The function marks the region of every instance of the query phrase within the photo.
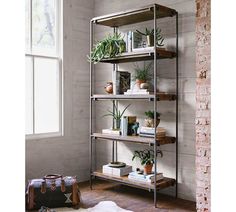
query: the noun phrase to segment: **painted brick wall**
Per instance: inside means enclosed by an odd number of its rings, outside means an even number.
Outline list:
[[[210,211],[211,201],[211,193],[210,195],[211,187],[210,183],[211,171],[211,115],[210,111],[211,107],[211,80],[210,76],[211,54],[211,31],[210,8],[211,10],[210,0],[196,0],[197,9],[196,18],[196,70],[197,76],[196,85],[196,187],[196,193],[197,211],[201,212],[204,211]]]

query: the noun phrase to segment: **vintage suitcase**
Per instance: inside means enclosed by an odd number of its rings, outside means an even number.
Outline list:
[[[30,180],[27,187],[26,196],[26,204],[27,210],[33,210],[41,208],[43,206],[51,208],[62,207],[73,207],[78,208],[80,201],[80,192],[78,188],[78,183],[76,177],[68,176],[64,177],[60,175],[47,175],[41,179],[36,179]]]

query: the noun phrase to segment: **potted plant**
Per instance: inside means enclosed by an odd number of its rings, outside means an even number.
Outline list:
[[[114,112],[109,110],[107,111],[109,112],[102,117],[108,116],[112,116],[115,121],[115,126],[112,128],[115,130],[120,130],[120,127],[121,119],[124,113],[131,104],[127,105],[123,110],[123,111],[118,110],[118,108],[115,104],[113,101]]]
[[[146,64],[145,61],[143,67],[139,67],[137,64],[135,68],[134,67],[135,72],[133,78],[136,82],[136,83],[139,88],[142,83],[147,83],[147,82],[150,78],[151,77],[150,72],[150,70],[152,65],[151,61],[149,64]]]
[[[146,36],[147,42],[147,44],[150,48],[150,46],[154,46],[154,29],[150,30],[147,28],[146,27],[145,32],[142,32],[138,30],[135,31],[144,36]],[[161,29],[157,27],[156,32],[156,45],[159,46],[164,46],[163,42],[164,40],[163,36],[161,34]]]
[[[148,127],[154,127],[154,111],[146,111],[145,114],[147,117],[145,120],[145,126]],[[158,112],[156,112],[156,127],[159,125],[160,121],[160,115],[162,115]]]
[[[92,51],[90,56],[88,56],[89,61],[95,62],[94,63],[94,64],[98,63],[100,61],[105,58],[111,58],[116,56],[120,54],[126,50],[126,44],[120,33],[113,33],[115,34],[111,35],[110,34],[105,38],[102,40],[97,42],[94,47]]]
[[[132,161],[136,158],[140,159],[141,165],[144,166],[144,174],[147,175],[152,173],[152,170],[154,162],[154,152],[153,150],[145,149],[147,150],[139,151],[135,150],[132,158]],[[160,154],[161,158],[163,155],[163,154],[161,150],[157,150],[156,155]]]

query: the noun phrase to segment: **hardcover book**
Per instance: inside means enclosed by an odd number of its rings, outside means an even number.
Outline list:
[[[132,173],[132,166],[127,165],[124,167],[117,168],[111,167],[107,164],[108,165],[103,165],[103,172],[104,174],[108,174],[118,176],[123,176],[128,175],[131,171]]]

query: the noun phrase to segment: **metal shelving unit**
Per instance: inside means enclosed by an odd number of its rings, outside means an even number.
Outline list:
[[[174,52],[156,48],[148,51],[138,52],[124,53],[114,58],[106,58],[100,62],[113,64],[113,74],[115,74],[119,63],[150,60],[154,60],[154,93],[149,95],[116,95],[94,94],[93,81],[94,64],[90,61],[90,138],[89,136],[90,144],[90,186],[92,190],[92,181],[93,177],[96,177],[117,182],[126,185],[148,190],[154,192],[154,202],[155,208],[157,202],[156,193],[158,190],[175,185],[175,195],[177,198],[178,190],[178,12],[173,9],[156,4],[152,4],[144,7],[103,16],[93,18],[90,23],[90,52],[92,52],[94,36],[93,38],[94,30],[94,25],[98,24],[105,26],[112,27],[114,32],[117,32],[120,26],[138,23],[144,21],[153,20],[154,32],[154,43],[156,43],[156,38],[157,18],[174,17],[176,24],[176,51]],[[147,138],[136,136],[118,136],[106,135],[99,133],[93,131],[93,104],[98,100],[112,100],[114,104],[118,104],[118,101],[131,100],[145,100],[153,102],[154,118],[154,122],[156,122],[157,101],[175,101],[176,105],[176,136],[174,137],[167,136],[163,138],[158,138],[156,132],[155,133],[154,138]],[[155,153],[157,150],[157,146],[176,143],[176,174],[175,179],[166,178],[162,181],[156,181],[156,174],[153,184],[149,185],[138,182],[131,181],[126,177],[115,177],[110,175],[104,174],[100,171],[93,171],[93,143],[100,139],[110,141],[112,144],[112,159],[117,158],[117,151],[115,151],[115,147],[117,147],[117,142],[131,142],[137,144],[152,146]],[[172,59],[176,59],[176,93],[158,93],[156,88],[157,84],[157,60],[162,59]],[[155,156],[154,172],[157,172],[156,167],[157,161],[156,154]]]

